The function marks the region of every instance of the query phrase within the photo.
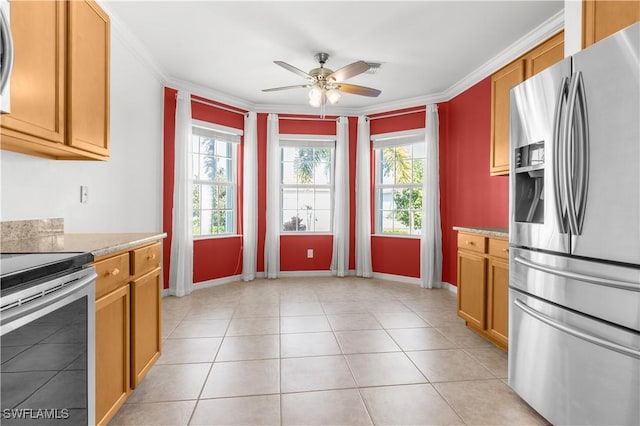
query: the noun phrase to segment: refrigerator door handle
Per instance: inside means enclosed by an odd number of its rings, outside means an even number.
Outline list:
[[[551,267],[534,262],[519,256],[515,256],[514,261],[524,266],[554,275],[569,279],[581,281],[603,286],[633,291],[640,292],[640,283],[636,283],[609,278],[583,274],[576,272],[565,270],[555,269]]]
[[[0,9],[0,51],[1,55],[0,72],[0,92],[3,91],[10,77],[14,61],[13,42],[11,34],[10,24],[2,9]]]
[[[576,165],[574,161],[575,151],[575,136],[573,129],[579,80],[579,73],[574,73],[569,84],[567,115],[562,132],[564,168],[562,176],[564,189],[567,197],[567,210],[569,226],[570,230],[573,235],[579,235],[576,208],[576,200],[574,184],[574,168]]]
[[[640,351],[598,337],[581,330],[559,322],[545,314],[538,311],[532,308],[521,300],[516,298],[513,303],[523,311],[534,318],[546,324],[570,335],[610,350],[615,351],[624,355],[634,357],[632,358],[640,359]]]
[[[563,146],[561,128],[563,112],[563,107],[565,103],[567,90],[568,78],[563,76],[561,83],[555,110],[553,142],[554,146],[553,155],[553,186],[555,197],[556,213],[560,234],[567,234],[566,217],[566,205],[561,186],[561,177],[565,175],[564,167],[564,163],[561,159],[562,151],[561,146]]]
[[[587,194],[589,179],[589,131],[586,96],[582,72],[577,72],[577,91],[576,95],[578,116],[577,117],[577,125],[575,129],[578,143],[576,148],[578,151],[577,172],[578,172],[575,204],[577,209],[576,224],[577,235],[581,235],[585,215]]]

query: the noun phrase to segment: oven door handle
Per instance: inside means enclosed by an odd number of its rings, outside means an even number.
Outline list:
[[[6,327],[10,321],[41,309],[82,290],[88,285],[92,284],[97,277],[97,273],[93,272],[81,278],[77,281],[58,290],[47,293],[43,291],[32,295],[28,295],[20,300],[26,300],[13,307],[8,307],[2,312],[0,318],[1,320],[2,334],[9,331]]]
[[[590,334],[576,328],[566,325],[555,320],[547,315],[540,312],[532,308],[516,297],[514,304],[523,311],[534,318],[552,327],[572,336],[597,345],[610,350],[615,351],[624,355],[634,357],[632,358],[640,359],[640,351],[601,338]]]
[[[565,278],[575,280],[592,283],[593,284],[633,291],[640,292],[640,285],[632,282],[617,280],[616,279],[583,274],[567,270],[563,270],[555,269],[551,267],[534,262],[519,256],[514,257],[515,262],[527,267],[547,273]]]

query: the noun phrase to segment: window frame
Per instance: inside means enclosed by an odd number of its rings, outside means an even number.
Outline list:
[[[410,130],[380,134],[371,136],[374,162],[373,184],[374,212],[373,210],[374,220],[374,236],[405,238],[421,238],[422,233],[414,233],[415,229],[411,223],[408,229],[408,233],[384,232],[383,225],[383,212],[388,212],[388,210],[383,210],[379,195],[380,191],[386,189],[422,189],[424,183],[406,183],[400,184],[396,183],[390,184],[385,184],[380,181],[382,174],[382,163],[381,158],[383,149],[395,147],[412,145],[420,143],[425,143],[426,134],[424,129],[414,129]],[[412,163],[417,159],[423,160],[423,167],[426,166],[426,152],[424,157],[414,157],[413,152],[410,159]],[[423,205],[419,210],[413,209],[407,209],[408,212],[422,211]]]
[[[288,236],[319,235],[333,235],[333,224],[335,188],[335,163],[336,135],[316,135],[280,134],[279,138],[280,160],[279,164],[280,168],[279,191],[279,234]],[[312,187],[315,193],[315,189],[329,189],[330,206],[329,211],[329,230],[316,231],[314,226],[314,231],[302,231],[298,230],[288,231],[284,231],[284,189],[311,189]],[[305,148],[330,149],[330,184],[286,184],[283,182],[284,178],[284,162],[283,148]]]
[[[227,194],[231,191],[231,209],[217,209],[212,211],[221,212],[230,211],[232,220],[231,230],[227,232],[202,234],[202,222],[200,222],[200,234],[193,234],[193,225],[194,214],[191,219],[192,240],[196,240],[237,237],[239,225],[239,177],[238,175],[240,158],[239,157],[241,138],[243,134],[243,130],[199,120],[192,119],[191,126],[191,131],[192,139],[190,144],[189,153],[191,163],[193,166],[193,157],[197,156],[199,161],[204,154],[199,151],[197,153],[193,152],[194,137],[207,137],[203,135],[197,135],[193,128],[200,128],[205,132],[209,132],[216,142],[222,142],[230,145],[230,157],[220,157],[231,159],[231,181],[221,181],[198,178],[195,178],[195,171],[191,170],[190,186],[192,192],[195,185],[200,185],[200,197],[202,197],[202,188],[206,186],[218,187],[223,186],[227,188]],[[200,198],[199,213],[198,217],[202,218],[202,198]]]

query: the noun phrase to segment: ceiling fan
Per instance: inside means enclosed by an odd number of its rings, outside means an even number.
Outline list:
[[[314,58],[319,62],[320,67],[312,69],[307,73],[283,61],[274,61],[274,63],[298,75],[307,79],[308,83],[304,84],[264,89],[263,92],[268,92],[285,90],[299,88],[311,88],[309,95],[309,102],[311,106],[316,107],[324,106],[327,101],[334,105],[340,98],[340,92],[372,97],[377,97],[381,92],[380,90],[357,85],[344,83],[345,80],[358,75],[367,71],[372,67],[364,61],[357,61],[334,71],[324,66],[329,57],[328,53],[321,52],[314,55]]]

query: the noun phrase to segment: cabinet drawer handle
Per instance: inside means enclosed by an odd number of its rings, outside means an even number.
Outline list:
[[[466,245],[467,244],[472,246],[475,245],[475,242],[471,241],[466,241]]]
[[[147,256],[147,259],[150,260],[154,260],[156,258],[156,254],[154,253],[152,254]]]
[[[117,268],[114,268],[113,270],[109,272],[110,275],[115,276],[119,274],[120,272],[121,271]]]
[[[506,253],[508,253],[509,249],[508,248],[504,248],[502,251]]]

